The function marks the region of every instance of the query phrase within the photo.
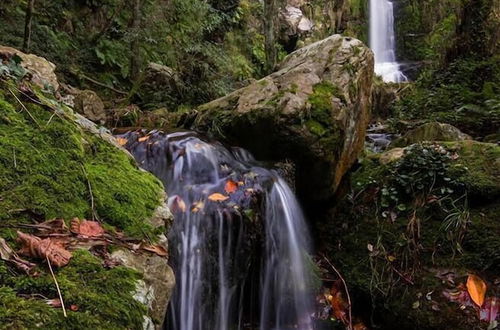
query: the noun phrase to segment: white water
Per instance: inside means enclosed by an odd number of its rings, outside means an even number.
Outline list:
[[[142,167],[152,172],[164,182],[169,198],[169,204],[176,218],[169,235],[171,255],[176,275],[176,283],[168,317],[168,329],[176,330],[241,329],[282,330],[289,329],[312,330],[313,296],[310,291],[311,275],[308,265],[309,235],[301,209],[290,188],[275,172],[258,166],[250,153],[242,149],[235,148],[230,151],[220,144],[205,142],[192,133],[151,134],[147,143],[138,143],[136,133],[132,132],[124,136],[129,142],[126,146]],[[219,192],[225,195],[224,186],[229,179],[243,183],[226,203],[212,202],[207,197],[214,192]],[[235,206],[252,209],[261,207],[262,223],[252,223],[232,211]],[[257,200],[253,206],[246,204],[249,200]],[[247,191],[259,191],[255,196]]]
[[[381,76],[385,82],[400,82],[408,80],[400,70],[400,64],[396,61],[395,50],[395,39],[394,26],[393,3],[387,0],[370,0],[370,37],[369,35],[370,46],[374,53],[375,59],[375,73]]]

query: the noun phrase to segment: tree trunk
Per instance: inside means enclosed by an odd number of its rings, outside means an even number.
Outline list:
[[[139,75],[142,61],[140,53],[140,46],[139,33],[141,21],[141,0],[135,0],[133,8],[132,27],[132,31],[131,54],[130,70],[131,76],[133,80],[137,79]]]
[[[26,12],[25,23],[24,39],[23,44],[23,51],[27,53],[30,51],[30,47],[32,30],[32,20],[34,8],[35,0],[28,0]]]
[[[268,73],[272,72],[276,64],[277,59],[277,55],[275,31],[275,23],[278,13],[278,9],[277,0],[264,0],[264,23],[265,45],[266,64],[265,67],[266,72]]]

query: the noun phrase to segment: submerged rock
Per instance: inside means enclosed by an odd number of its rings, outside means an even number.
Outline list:
[[[436,122],[430,122],[411,130],[401,137],[395,140],[391,143],[391,147],[403,147],[415,143],[427,141],[455,141],[472,140],[472,137],[462,132],[457,128],[448,124]]]
[[[285,159],[293,160],[297,165],[297,187],[299,192],[313,200],[325,200],[333,195],[343,176],[355,161],[363,147],[366,129],[369,119],[373,70],[373,54],[360,40],[335,35],[298,50],[285,58],[278,71],[224,97],[201,106],[197,110],[193,120],[184,124],[200,131],[205,132],[214,137],[248,149],[260,159],[277,161]]]

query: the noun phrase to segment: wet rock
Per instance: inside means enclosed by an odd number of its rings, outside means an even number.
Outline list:
[[[83,115],[87,118],[97,123],[104,124],[107,119],[107,114],[103,103],[100,97],[94,91],[88,90],[83,90],[78,93],[74,99],[74,110]]]
[[[224,97],[203,105],[198,108],[191,121],[187,121],[184,125],[209,134],[211,136],[248,149],[259,159],[277,161],[290,158],[297,165],[297,187],[299,192],[314,200],[325,200],[333,195],[343,176],[355,161],[364,144],[365,134],[369,119],[373,70],[373,53],[358,40],[335,35],[290,54],[280,66],[278,71]]]
[[[20,57],[22,61],[21,61],[20,65],[29,72],[31,81],[39,86],[43,88],[50,86],[56,92],[59,88],[59,83],[55,73],[56,65],[42,57],[31,54],[26,54],[14,48],[4,46],[0,46],[0,58],[9,59],[16,55]]]
[[[112,253],[112,258],[120,262],[126,266],[134,269],[143,274],[143,280],[138,282],[134,297],[139,301],[148,307],[149,314],[149,318],[145,318],[144,329],[162,329],[163,324],[168,302],[171,296],[175,281],[174,273],[168,264],[168,259],[152,254],[141,254],[135,253],[129,250],[121,249]]]
[[[456,141],[471,140],[472,138],[455,127],[451,125],[435,122],[430,122],[422,125],[408,132],[403,136],[395,140],[391,143],[391,147],[403,147],[415,143],[426,141]]]

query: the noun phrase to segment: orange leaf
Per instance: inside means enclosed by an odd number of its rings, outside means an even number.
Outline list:
[[[469,275],[466,284],[468,292],[472,300],[480,307],[483,305],[486,291],[487,287],[485,282],[479,277],[475,275]]]
[[[128,141],[128,140],[124,138],[119,137],[117,138],[116,139],[119,145],[124,146]]]
[[[238,188],[238,183],[230,179],[226,182],[225,187],[225,189],[226,193],[230,194],[235,192]]]
[[[100,224],[99,222],[93,221],[84,220],[80,221],[78,218],[74,218],[71,222],[71,231],[76,234],[88,237],[99,237],[103,235],[104,234],[104,230]]]
[[[149,139],[150,136],[149,135],[142,137],[138,138],[138,142],[143,142]]]
[[[204,203],[201,201],[200,201],[193,203],[193,204],[191,208],[191,211],[194,213],[196,213],[200,211],[200,210],[204,208]]]
[[[224,201],[228,199],[229,197],[219,193],[213,193],[207,198],[211,201]]]

